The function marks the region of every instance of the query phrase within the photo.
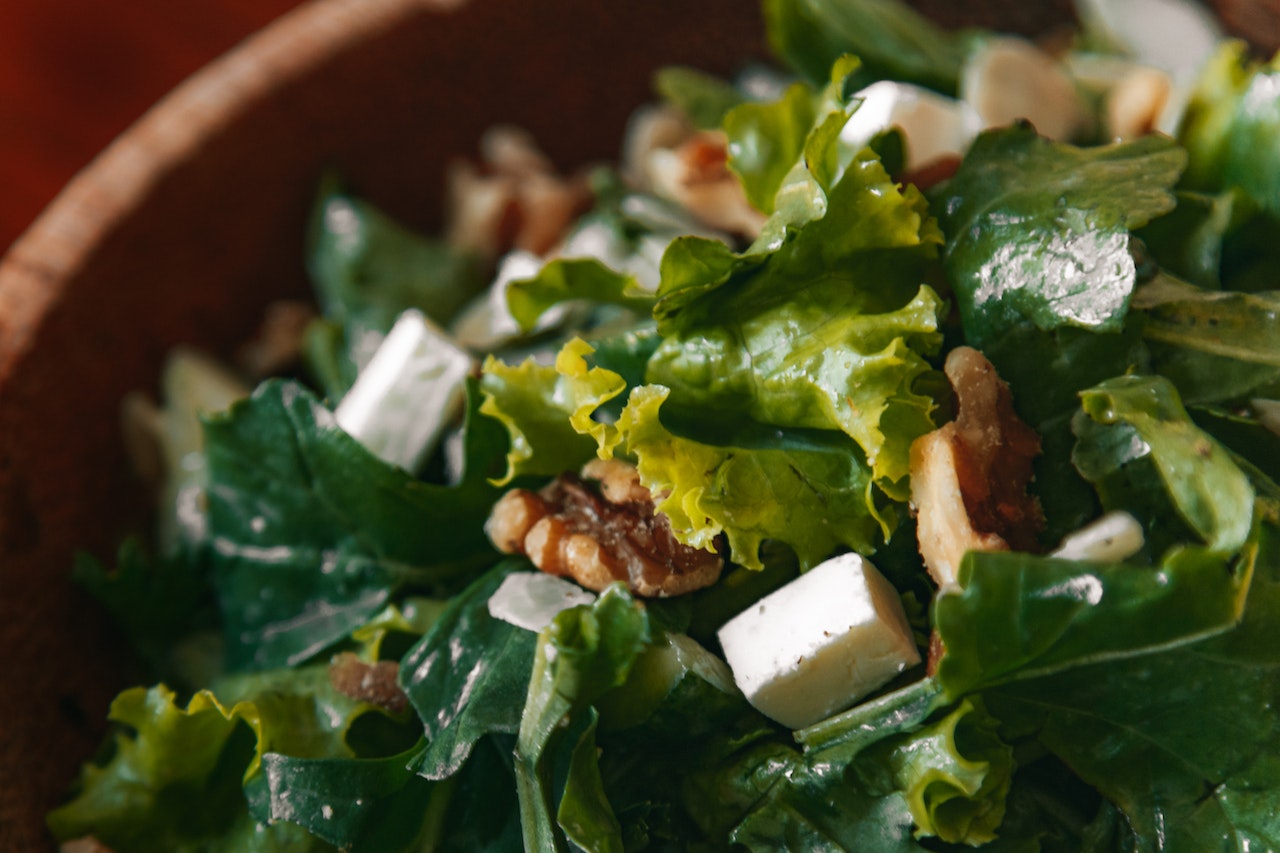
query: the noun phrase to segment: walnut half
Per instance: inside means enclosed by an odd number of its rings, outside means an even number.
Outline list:
[[[583,468],[583,477],[565,472],[537,493],[519,488],[508,492],[495,504],[485,530],[500,552],[525,554],[539,569],[553,575],[570,577],[586,588],[600,592],[615,581],[624,581],[637,596],[668,598],[714,584],[724,566],[720,554],[692,548],[676,541],[666,515],[656,512],[649,491],[640,483],[634,466],[615,460],[594,460]],[[597,489],[587,481],[596,481]]]
[[[1037,499],[1025,491],[1032,478],[1032,462],[1040,451],[1039,436],[1014,414],[1010,392],[986,357],[971,347],[958,347],[948,355],[944,369],[956,393],[959,408],[956,420],[915,440],[910,451],[911,503],[916,512],[919,548],[930,574],[942,589],[956,586],[958,565],[966,552],[1036,548],[1036,534],[1043,525],[1043,514]]]

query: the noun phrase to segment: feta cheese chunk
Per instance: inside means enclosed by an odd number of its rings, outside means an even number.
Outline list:
[[[557,614],[566,609],[582,604],[592,604],[596,598],[594,594],[564,579],[538,571],[514,573],[508,576],[489,599],[488,610],[491,616],[528,631],[538,632],[550,624]]]
[[[474,369],[473,359],[416,309],[404,311],[334,412],[338,425],[387,462],[416,471],[435,446],[445,428],[462,407],[466,379]]]
[[[945,156],[962,157],[980,128],[980,118],[969,104],[937,94],[920,86],[890,81],[880,81],[858,92],[854,98],[861,103],[840,132],[841,145],[852,150],[860,150],[879,133],[895,126],[901,129],[906,141],[907,170],[915,170]]]
[[[854,552],[829,559],[756,603],[721,627],[718,636],[736,682],[750,703],[764,714],[793,729],[808,726],[846,708],[921,660],[897,592],[870,562]]]

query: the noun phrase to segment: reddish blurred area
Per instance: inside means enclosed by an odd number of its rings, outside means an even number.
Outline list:
[[[25,230],[70,178],[155,102],[187,76],[302,0],[131,0],[0,0],[0,255]]]

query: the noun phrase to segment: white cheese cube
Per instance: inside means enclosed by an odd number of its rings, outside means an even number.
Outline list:
[[[461,409],[465,392],[465,381],[475,366],[472,358],[417,310],[404,311],[334,412],[337,424],[384,460],[415,472],[435,446],[442,432]]]
[[[921,660],[897,592],[870,562],[850,552],[828,560],[757,602],[720,628],[718,636],[737,684],[752,705],[769,717],[793,729],[808,726],[846,708]]]
[[[840,137],[841,145],[851,150],[860,150],[879,133],[895,126],[901,129],[906,141],[906,169],[915,170],[946,155],[963,156],[980,127],[980,120],[970,105],[914,85],[889,81],[880,81],[860,91],[855,97],[861,103],[843,128]]]
[[[597,596],[573,583],[552,575],[540,571],[514,573],[508,576],[488,600],[488,610],[491,616],[518,627],[535,632],[541,632],[563,610],[582,604],[592,604]]]

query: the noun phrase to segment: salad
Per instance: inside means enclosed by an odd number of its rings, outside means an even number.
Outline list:
[[[482,163],[452,169],[449,233],[438,239],[410,233],[331,177],[320,188],[307,251],[319,307],[276,305],[235,369],[186,351],[170,358],[161,406],[140,395],[125,402],[125,424],[160,506],[154,541],[128,540],[111,568],[83,556],[75,571],[118,620],[147,673],[111,705],[114,732],[47,823],[66,850],[446,850],[1251,851],[1280,849],[1280,296],[1280,69],[1226,39],[1197,7],[1173,0],[1080,3],[1081,32],[1053,47],[985,31],[946,32],[892,0],[763,0],[777,64],[725,81],[682,67],[656,77],[659,102],[636,111],[619,164],[561,176],[521,131],[496,127],[482,142]]]

